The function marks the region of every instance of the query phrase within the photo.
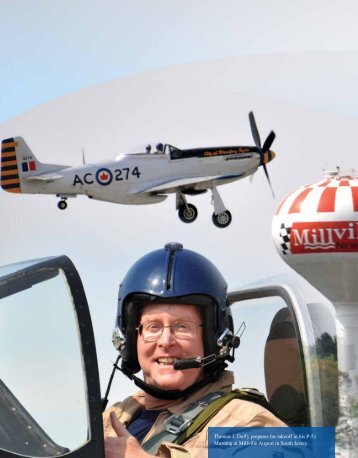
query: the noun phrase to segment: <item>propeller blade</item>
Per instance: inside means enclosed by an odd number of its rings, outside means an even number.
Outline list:
[[[272,186],[269,176],[266,165],[264,162],[262,165],[267,179],[272,193],[273,198],[275,198],[275,196]]]
[[[259,134],[255,120],[253,112],[251,111],[249,114],[249,118],[252,134],[254,141],[256,146],[261,149],[261,142]]]
[[[264,142],[263,148],[261,146],[261,142],[259,133],[257,127],[253,112],[251,111],[249,114],[249,118],[252,135],[260,157],[260,165],[262,165],[272,193],[273,198],[276,198],[272,187],[267,168],[265,162],[265,153],[269,151],[272,144],[275,138],[275,134],[272,130]],[[272,155],[268,155],[268,160],[274,159],[274,155],[272,151]],[[251,174],[250,181],[251,181],[253,177]]]
[[[272,130],[266,139],[263,146],[263,152],[265,152],[269,150],[276,136],[274,132]]]

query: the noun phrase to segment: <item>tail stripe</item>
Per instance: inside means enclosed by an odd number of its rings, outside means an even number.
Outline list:
[[[16,155],[12,154],[11,156],[5,156],[8,154],[6,153],[5,153],[6,155],[2,154],[2,163],[7,162],[15,161],[16,163]]]
[[[21,193],[21,188],[20,190],[19,184],[5,184],[7,185],[2,185],[2,187],[3,189],[9,191],[7,192],[17,193]]]
[[[4,170],[6,171],[2,171],[1,176],[5,177],[10,179],[18,177],[18,175],[16,172],[15,174],[13,170]]]
[[[18,171],[18,169],[17,164],[15,165],[9,165],[3,166],[2,165],[1,172],[6,171]]]
[[[19,178],[17,162],[16,157],[16,148],[18,144],[13,138],[2,140],[1,163],[1,187],[5,190],[9,192],[16,193],[21,193],[20,182]]]
[[[12,152],[3,152],[2,150],[2,157],[6,158],[7,157],[15,157],[16,155],[14,151]]]
[[[7,185],[11,185],[18,184],[19,182],[18,176],[17,178],[10,179],[9,177],[8,177],[6,177],[6,187]]]
[[[12,157],[14,158],[4,158],[4,161],[2,158],[2,165],[5,167],[12,166],[16,166],[16,170],[17,168],[17,163],[16,158]]]
[[[2,151],[2,153],[8,153],[12,152],[15,153],[16,151],[14,147],[8,147],[4,148],[3,146]]]

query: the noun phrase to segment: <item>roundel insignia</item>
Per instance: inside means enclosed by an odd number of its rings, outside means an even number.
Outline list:
[[[97,170],[95,177],[96,177],[96,181],[101,185],[105,186],[110,184],[112,182],[113,178],[112,172],[109,169],[105,168],[101,168]]]

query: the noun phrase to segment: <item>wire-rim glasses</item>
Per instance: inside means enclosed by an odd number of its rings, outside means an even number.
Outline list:
[[[177,321],[171,324],[172,325],[165,326],[161,323],[156,321],[148,321],[150,322],[141,323],[136,329],[140,336],[141,335],[144,341],[149,342],[154,342],[158,341],[161,337],[165,328],[169,328],[171,333],[179,340],[193,340],[196,336],[197,328],[203,326],[203,324],[190,321]]]

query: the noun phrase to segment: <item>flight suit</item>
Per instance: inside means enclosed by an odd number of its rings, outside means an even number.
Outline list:
[[[190,438],[181,445],[165,442],[160,445],[156,455],[161,457],[182,458],[207,458],[208,454],[208,427],[283,427],[287,425],[269,411],[260,405],[246,400],[238,399],[234,399],[227,404],[213,417],[202,431]],[[164,421],[172,414],[180,414],[192,404],[209,393],[218,391],[227,392],[231,392],[234,381],[233,372],[225,371],[216,382],[207,385],[193,394],[173,405],[166,411],[160,414],[143,441],[144,442],[156,434],[164,429]],[[105,436],[117,437],[110,423],[110,412],[114,410],[120,422],[128,426],[132,420],[138,414],[138,410],[144,408],[145,393],[141,391],[121,402],[115,404],[104,412],[103,416]]]

